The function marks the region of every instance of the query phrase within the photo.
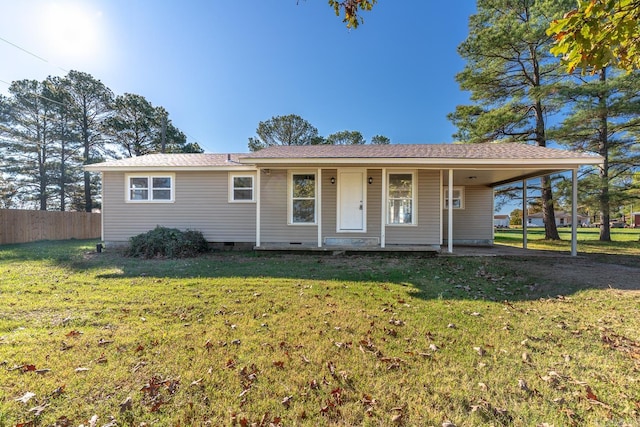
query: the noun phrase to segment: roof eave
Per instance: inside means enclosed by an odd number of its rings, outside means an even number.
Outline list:
[[[150,165],[140,166],[101,166],[97,164],[95,165],[86,165],[83,169],[93,172],[106,172],[110,171],[129,172],[160,171],[255,171],[256,167],[252,165],[229,165],[207,166],[154,166]]]
[[[603,159],[598,157],[590,158],[564,158],[542,159],[499,159],[501,158],[487,159],[451,158],[383,158],[349,157],[328,157],[326,158],[240,158],[239,162],[245,164],[254,164],[258,166],[265,165],[285,165],[308,164],[328,165],[362,163],[376,165],[428,165],[439,166],[454,165],[458,166],[462,165],[475,166],[493,166],[497,165],[506,166],[541,166],[558,165],[565,166],[569,169],[585,165],[597,165],[603,163]]]

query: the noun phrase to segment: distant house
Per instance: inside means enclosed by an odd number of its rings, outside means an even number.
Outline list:
[[[354,249],[439,250],[444,243],[451,252],[454,244],[493,245],[494,187],[546,174],[576,169],[581,166],[602,163],[600,156],[517,143],[488,143],[484,144],[436,144],[274,146],[248,154],[156,154],[86,165],[85,170],[102,172],[102,239],[107,244],[125,244],[130,237],[160,226],[201,231],[210,243],[226,245],[250,245],[256,249]]]
[[[555,218],[556,226],[561,227],[568,226],[572,226],[572,218],[571,214],[563,211],[555,211]],[[540,227],[544,226],[543,215],[542,211],[537,213],[529,214],[528,217],[528,226],[536,227]],[[590,219],[588,216],[578,215],[578,226],[590,226]]]
[[[494,227],[499,228],[508,228],[510,224],[510,215],[499,214],[498,215],[494,215]]]

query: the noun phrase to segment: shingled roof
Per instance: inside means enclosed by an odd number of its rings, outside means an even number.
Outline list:
[[[85,169],[92,171],[105,171],[112,170],[139,171],[152,169],[163,170],[185,170],[250,169],[258,165],[316,164],[321,165],[348,164],[392,164],[433,165],[445,167],[453,165],[470,167],[498,165],[525,166],[538,165],[558,169],[558,165],[566,165],[570,168],[590,164],[600,164],[603,158],[593,154],[542,147],[520,143],[486,143],[484,144],[403,144],[381,145],[324,145],[302,146],[272,146],[253,153],[238,154],[153,154],[104,162],[86,166]]]
[[[565,150],[542,147],[520,143],[484,143],[482,144],[400,144],[378,145],[321,145],[299,146],[273,146],[240,157],[240,161],[247,163],[254,159],[284,159],[288,158],[307,159],[336,158],[399,158],[426,159],[484,159],[491,160],[514,159],[536,159],[540,160],[575,159],[586,159],[598,162],[599,157],[591,154]]]
[[[140,156],[109,161],[86,166],[86,170],[128,170],[158,168],[162,169],[171,168],[186,168],[190,169],[205,168],[209,169],[214,168],[246,168],[247,166],[238,162],[240,154],[235,154],[174,153],[176,154],[151,154]]]

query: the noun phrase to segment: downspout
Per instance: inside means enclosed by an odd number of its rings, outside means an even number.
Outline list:
[[[382,168],[382,172],[381,183],[382,187],[381,192],[381,219],[380,242],[380,247],[385,249],[386,241],[386,221],[387,215],[386,184],[386,178],[387,180],[386,172],[386,168]]]
[[[100,191],[101,193],[101,203],[102,201],[101,208],[101,237],[102,243],[105,243],[105,208],[104,210],[105,205],[105,201],[104,184],[105,180],[104,175],[105,175],[104,171],[101,171],[101,183],[102,183]]]
[[[453,253],[453,207],[452,209],[453,201],[453,169],[449,169],[448,178],[448,250],[447,248],[448,253]]]
[[[261,176],[262,170],[258,167],[256,177],[256,196],[255,194],[256,200],[256,247],[260,247],[261,243],[261,217],[260,219],[261,213],[261,196],[260,198],[261,192]]]
[[[317,224],[317,247],[322,248],[322,169],[318,167],[317,172],[317,207],[316,205],[317,212],[316,216]]]

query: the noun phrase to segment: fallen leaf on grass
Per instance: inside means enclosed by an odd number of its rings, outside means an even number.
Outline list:
[[[76,374],[77,373],[86,372],[90,370],[90,368],[83,367],[79,367],[75,369]]]
[[[86,427],[94,427],[96,426],[98,421],[98,417],[97,415],[93,415],[89,420],[87,425]],[[84,424],[80,424],[80,426],[78,427],[84,427],[86,426]]]
[[[473,347],[473,350],[477,352],[480,356],[484,356],[486,353],[486,351],[481,347]]]
[[[603,407],[607,409],[611,409],[611,407],[607,405],[598,399],[596,395],[595,395],[590,387],[591,386],[586,386],[586,392],[588,401],[592,404],[596,404]]]
[[[56,427],[71,427],[72,425],[71,420],[69,420],[69,418],[65,416],[62,416],[58,418],[53,426]]]
[[[65,385],[63,385],[58,387],[50,394],[50,395],[51,398],[55,398],[59,396],[63,393],[64,393]]]
[[[34,397],[35,397],[35,393],[30,392],[26,392],[24,395],[18,398],[14,399],[15,401],[19,401],[26,404],[26,403]]]
[[[82,334],[83,333],[77,330],[73,330],[69,332],[64,336],[69,337],[73,337],[78,336]]]
[[[284,407],[288,409],[290,405],[291,401],[293,398],[293,396],[286,396],[281,402],[281,403]]]
[[[104,346],[113,343],[113,340],[106,340],[101,338],[98,342],[97,345],[100,346]]]
[[[333,377],[336,377],[335,370],[335,364],[334,366],[333,362],[329,361],[327,364],[327,368],[329,369],[330,373]]]
[[[129,395],[120,405],[120,412],[122,413],[131,410],[132,408],[133,401],[131,397]]]
[[[399,414],[395,414],[392,416],[391,421],[395,424],[401,424],[403,421],[403,414],[401,413]]]
[[[49,405],[50,404],[46,403],[29,409],[29,413],[30,412],[34,414],[34,417],[39,417]]]

